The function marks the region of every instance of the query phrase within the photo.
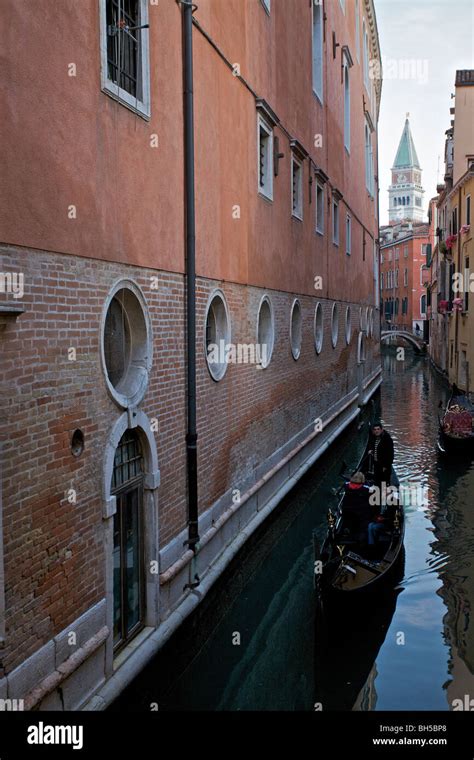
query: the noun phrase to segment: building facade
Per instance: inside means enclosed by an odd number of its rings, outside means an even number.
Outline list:
[[[188,124],[183,95],[183,7],[172,0],[90,0],[40,5],[8,0],[9,29],[4,64],[4,168],[1,186],[1,381],[5,403],[2,449],[0,537],[0,699],[24,699],[25,709],[103,709],[148,661],[194,609],[246,540],[298,479],[352,421],[380,384],[377,175],[377,126],[382,80],[369,77],[369,61],[381,60],[373,0],[311,4],[303,0],[201,1],[192,25],[196,212],[196,339],[198,542],[191,542],[186,434],[189,429],[187,372],[190,353],[186,329],[190,239],[185,224],[190,173],[184,139]],[[18,68],[17,50],[26,51]]]
[[[455,383],[465,391],[472,392],[474,377],[474,324],[472,318],[471,293],[474,293],[474,286],[471,282],[470,263],[474,257],[473,239],[471,228],[471,202],[474,186],[474,70],[457,70],[455,82],[455,105],[450,109],[453,116],[450,128],[446,131],[444,183],[439,185],[436,207],[436,240],[430,272],[430,356],[439,370],[445,374],[450,383]]]
[[[414,334],[422,338],[426,338],[425,325],[427,318],[427,292],[426,287],[431,250],[431,232],[429,224],[405,222],[381,229],[380,252],[380,274],[382,326],[386,329],[400,329]]]

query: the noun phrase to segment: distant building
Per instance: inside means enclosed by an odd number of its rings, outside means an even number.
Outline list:
[[[406,120],[392,169],[392,182],[389,188],[389,223],[404,220],[418,222],[423,221],[423,197],[424,191],[421,183],[422,173],[414,143],[407,114]]]
[[[427,264],[430,260],[431,245],[430,240],[430,227],[428,223],[403,222],[381,228],[380,247],[380,276],[382,329],[396,328],[406,330],[422,338],[426,338],[427,300],[426,283],[428,279],[428,271]]]

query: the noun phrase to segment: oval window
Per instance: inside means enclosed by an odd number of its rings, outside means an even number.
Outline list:
[[[217,381],[223,378],[227,368],[228,346],[230,342],[230,321],[226,302],[222,291],[215,291],[209,299],[206,316],[205,332],[206,352],[206,358],[209,371],[213,379]]]
[[[268,296],[264,296],[260,303],[257,320],[257,335],[258,353],[260,360],[260,367],[265,368],[269,365],[273,351],[274,341],[274,325],[273,310]]]
[[[321,303],[318,303],[315,308],[314,325],[314,335],[315,349],[317,354],[321,353],[323,342],[323,312]]]
[[[351,307],[347,306],[346,310],[345,321],[345,332],[346,344],[349,345],[351,338],[352,329],[351,318]]]
[[[339,308],[337,303],[334,303],[332,308],[331,325],[331,331],[332,345],[334,349],[337,344],[338,339],[339,323]]]
[[[153,346],[151,331],[151,324],[145,300],[139,288],[133,282],[123,281],[113,289],[105,306],[105,314],[103,320],[101,355],[108,388],[114,399],[123,407],[134,406],[141,401],[147,389],[151,367]]]
[[[290,339],[292,355],[296,361],[299,357],[301,352],[302,334],[302,316],[300,302],[296,299],[295,299],[292,306],[290,326]]]

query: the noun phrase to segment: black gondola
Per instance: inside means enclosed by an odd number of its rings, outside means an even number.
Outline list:
[[[439,430],[438,447],[442,454],[451,453],[459,454],[463,453],[472,454],[474,450],[474,406],[471,402],[468,395],[459,390],[456,385],[453,385],[450,397],[443,414],[439,421]]]
[[[321,704],[324,711],[338,710],[343,711],[358,709],[375,709],[376,692],[371,681],[375,661],[387,635],[396,607],[398,596],[403,589],[398,585],[404,575],[403,549],[402,556],[393,577],[393,587],[386,587],[383,594],[378,595],[375,603],[372,595],[349,594],[344,599],[344,604],[340,604],[338,595],[332,595],[326,599],[323,619],[319,618],[316,622],[315,651],[314,661],[315,669],[315,702]],[[348,620],[351,626],[348,631]]]
[[[319,598],[323,599],[326,594],[350,594],[377,590],[391,582],[402,554],[405,522],[403,505],[400,499],[398,478],[392,468],[391,484],[381,490],[382,500],[382,512],[391,517],[384,523],[384,530],[374,547],[369,548],[365,539],[354,526],[348,526],[347,515],[344,510],[345,493],[342,494],[335,513],[328,511],[328,531],[319,554],[321,573],[315,572],[316,587]],[[371,457],[365,454],[359,463],[357,470],[364,472],[368,485],[373,485],[373,475],[371,465]]]

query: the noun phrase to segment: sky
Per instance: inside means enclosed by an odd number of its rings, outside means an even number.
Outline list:
[[[379,127],[380,224],[388,224],[388,187],[391,181],[391,170],[404,125],[407,111],[417,154],[422,170],[422,183],[425,190],[423,206],[426,218],[429,199],[436,195],[436,184],[443,181],[445,132],[451,125],[450,107],[454,105],[451,95],[455,90],[454,86],[456,69],[474,69],[474,0],[374,0],[384,72]],[[410,61],[408,68],[399,62]]]

